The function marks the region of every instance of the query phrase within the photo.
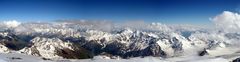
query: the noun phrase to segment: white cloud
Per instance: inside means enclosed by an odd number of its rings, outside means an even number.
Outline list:
[[[229,11],[224,11],[222,14],[215,16],[212,20],[215,24],[217,28],[218,28],[226,32],[239,32],[240,30],[240,15],[238,13],[234,13]]]
[[[6,25],[8,27],[9,27],[13,28],[18,26],[22,23],[15,20],[11,20],[13,21],[5,21],[3,22],[5,26]]]

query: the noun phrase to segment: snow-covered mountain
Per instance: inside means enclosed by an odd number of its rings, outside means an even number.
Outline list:
[[[100,56],[106,56],[113,59],[119,58],[123,58],[144,57],[149,56],[158,57],[166,59],[170,58],[191,56],[200,56],[217,57],[227,55],[237,54],[240,51],[239,46],[240,35],[238,31],[233,31],[225,30],[220,27],[214,28],[200,26],[184,25],[169,25],[158,23],[144,23],[140,22],[132,24],[126,23],[121,24],[117,24],[105,21],[104,22],[92,21],[84,21],[73,21],[45,22],[35,22],[21,23],[16,21],[6,22],[0,24],[0,53],[11,53],[12,51],[16,51],[20,53],[52,59],[60,59],[64,58],[71,59],[81,59],[92,58]],[[219,22],[217,27],[221,21],[227,22],[224,20],[226,19],[218,21],[218,17],[220,19],[226,14],[232,14],[228,12],[224,12],[223,14],[214,18],[214,22]],[[225,27],[228,29],[234,29],[231,27]],[[239,30],[235,26],[234,30]]]
[[[65,42],[61,40],[58,38],[49,38],[39,37],[35,37],[35,38],[31,40],[30,44],[32,44],[28,47],[26,47],[20,50],[21,53],[24,53],[29,55],[40,56],[47,58],[58,58],[56,59],[65,58],[74,58],[79,59],[86,58],[83,56],[87,56],[88,52],[86,50],[79,48],[81,47],[77,48],[78,47],[72,44],[74,43],[69,42]],[[77,56],[78,55],[80,56]]]
[[[215,55],[216,51],[227,49],[227,47],[234,47],[233,41],[240,39],[238,35],[234,33],[230,33],[218,32],[207,29],[197,27],[181,25],[181,26],[186,28],[179,28],[179,25],[174,26],[172,25],[170,26],[159,23],[143,24],[145,26],[141,28],[134,27],[136,26],[131,26],[127,27],[119,25],[114,25],[106,30],[102,29],[95,29],[100,26],[94,26],[93,22],[80,21],[74,21],[74,23],[70,22],[63,22],[41,23],[21,23],[21,24],[11,28],[7,27],[2,28],[1,33],[1,40],[2,44],[6,46],[3,50],[7,48],[11,50],[20,52],[25,54],[37,56],[54,59],[65,58],[73,58],[77,59],[86,58],[91,58],[98,55],[107,55],[112,58],[117,57],[127,58],[136,57],[141,57],[150,56],[166,58],[173,57],[191,55],[201,56],[206,54],[215,56],[222,55],[220,54],[216,54]],[[230,52],[237,52],[235,50],[233,51],[231,50]],[[186,27],[190,27],[187,30]]]

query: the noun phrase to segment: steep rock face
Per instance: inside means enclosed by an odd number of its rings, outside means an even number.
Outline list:
[[[16,35],[14,33],[10,32],[0,32],[1,33],[0,36],[0,43],[8,48],[12,50],[19,50],[25,47],[26,45],[27,47],[27,40],[22,37],[24,37],[26,36]],[[30,37],[29,39],[31,39]]]
[[[81,47],[75,47],[74,50],[72,50],[65,48],[62,49],[58,49],[55,51],[57,55],[58,55],[64,58],[71,59],[84,59],[93,58],[93,55],[87,50]]]
[[[167,54],[164,52],[158,44],[153,44],[151,45],[145,49],[144,50],[145,56],[149,56],[160,57],[166,57]]]
[[[26,47],[21,50],[20,51],[20,52],[31,55],[39,56],[47,58],[78,58],[76,59],[83,58],[88,58],[91,56],[88,56],[88,52],[82,48],[78,47],[77,47],[71,43],[69,42],[65,42],[57,38],[47,38],[41,37],[37,37],[33,39],[32,39],[30,44],[32,45],[30,47]]]
[[[237,59],[232,60],[232,62],[240,62],[240,58],[235,58]]]

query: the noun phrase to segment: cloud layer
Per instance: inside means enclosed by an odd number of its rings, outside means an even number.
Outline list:
[[[229,11],[224,11],[223,13],[216,16],[212,19],[212,20],[218,29],[219,29],[225,32],[239,32],[240,30],[240,15],[238,13],[234,13]]]

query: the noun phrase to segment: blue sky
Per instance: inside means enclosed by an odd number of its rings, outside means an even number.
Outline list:
[[[96,20],[106,20],[118,22],[127,21],[136,21],[141,20],[148,22],[155,22],[179,24],[207,24],[211,23],[209,20],[209,18],[219,14],[223,12],[224,11],[229,11],[236,12],[240,11],[240,0],[0,0],[0,19],[1,21],[8,20],[29,21],[51,21],[65,19],[73,19]]]

